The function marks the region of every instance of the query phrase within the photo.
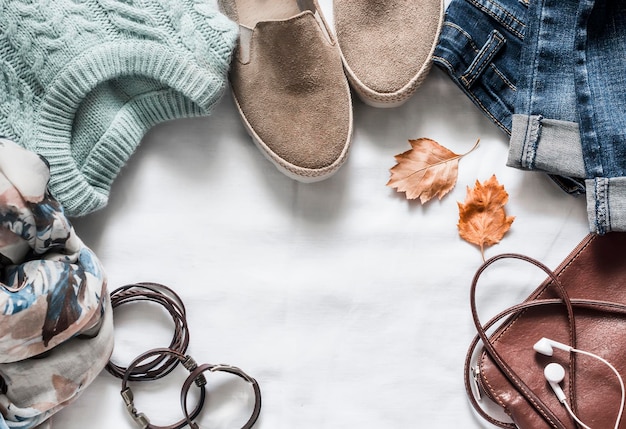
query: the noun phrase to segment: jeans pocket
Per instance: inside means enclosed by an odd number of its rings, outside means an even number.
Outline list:
[[[516,94],[516,86],[519,70],[519,60],[523,41],[502,24],[508,22],[517,22],[517,30],[521,30],[526,16],[526,8],[519,3],[520,0],[499,0],[503,5],[492,0],[452,0],[446,11],[446,21],[443,26],[433,60],[435,64],[445,70],[453,80],[489,118],[508,134],[511,129],[511,120]],[[502,19],[494,19],[494,14]]]

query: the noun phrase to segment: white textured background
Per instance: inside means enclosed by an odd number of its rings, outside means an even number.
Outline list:
[[[354,137],[350,159],[334,177],[316,184],[299,184],[283,176],[262,156],[246,134],[228,93],[209,118],[173,122],[153,128],[116,181],[108,208],[74,222],[78,234],[99,255],[108,273],[110,289],[138,281],[157,281],[178,290],[187,307],[192,338],[188,352],[199,362],[228,363],[239,366],[259,380],[263,394],[263,408],[257,429],[394,428],[483,428],[466,401],[462,375],[464,354],[474,333],[467,300],[470,282],[482,259],[477,248],[459,239],[457,202],[465,199],[466,188],[495,174],[509,192],[508,214],[517,216],[512,228],[500,244],[487,250],[487,257],[508,251],[531,255],[554,268],[587,233],[584,199],[565,195],[545,175],[506,168],[507,140],[468,100],[439,69],[434,68],[425,83],[408,103],[399,108],[381,111],[354,100]],[[408,149],[408,138],[431,137],[457,153],[467,152],[479,137],[482,145],[460,162],[458,184],[446,198],[420,206],[385,186],[395,155]],[[53,417],[54,428],[135,428],[119,397],[120,381],[104,372],[77,402]],[[125,364],[142,351],[169,343],[172,324],[156,304],[126,304],[116,312],[116,362]],[[526,297],[545,276],[530,266],[503,263],[492,269],[481,285],[480,308],[484,318]],[[209,400],[200,423],[203,428],[236,429],[248,418],[247,387],[229,378],[209,376]],[[169,424],[180,417],[179,390],[186,372],[181,368],[162,381],[134,386],[137,407],[157,425]],[[328,0],[320,2],[330,21],[332,6]]]

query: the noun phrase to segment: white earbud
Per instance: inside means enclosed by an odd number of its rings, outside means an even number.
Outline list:
[[[548,382],[559,400],[562,404],[566,399],[566,397],[560,385],[564,378],[565,374],[565,369],[560,364],[554,363],[550,363],[545,367],[544,372],[545,377]]]
[[[569,352],[582,354],[598,360],[609,367],[616,376],[620,384],[621,398],[619,410],[614,429],[618,429],[624,409],[626,400],[626,390],[623,379],[615,367],[605,359],[597,355],[544,337],[534,344],[533,349],[539,353],[548,356],[552,356],[555,348]],[[544,370],[544,375],[558,399],[563,405],[571,416],[577,422],[585,429],[591,429],[587,425],[580,420],[572,410],[567,402],[565,394],[560,385],[564,378],[565,374],[565,370],[560,364],[554,363],[549,363]]]
[[[544,355],[549,356],[553,356],[553,349],[555,348],[570,352],[572,351],[572,347],[562,343],[544,337],[535,343],[533,347],[535,351]]]

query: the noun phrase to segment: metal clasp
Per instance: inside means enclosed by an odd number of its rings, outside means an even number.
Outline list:
[[[238,376],[243,379],[248,383],[255,384],[256,380],[250,376],[238,367],[226,364],[217,364],[210,367],[210,372],[226,372]]]
[[[147,429],[150,423],[149,419],[144,413],[138,412],[134,405],[134,397],[131,390],[128,386],[120,393],[126,405],[126,408],[128,412],[138,426],[143,429]]]
[[[475,388],[475,392],[478,400],[481,401],[482,399],[481,393],[481,389],[479,383],[479,377],[480,371],[478,367],[479,366],[472,366],[471,369],[473,383]]]
[[[182,365],[191,373],[198,367],[197,363],[190,355],[186,355],[184,360],[182,361]],[[197,386],[201,388],[207,384],[206,378],[203,374],[199,374],[194,381]],[[192,427],[192,429],[197,429],[195,428]]]

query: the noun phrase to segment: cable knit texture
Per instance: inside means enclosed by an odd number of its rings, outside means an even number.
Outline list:
[[[69,215],[83,215],[105,206],[112,183],[149,128],[162,121],[208,114],[224,91],[231,57],[237,38],[237,26],[218,11],[216,6],[208,0],[0,0],[0,133],[43,156],[49,161],[51,170],[50,190],[63,205]]]

